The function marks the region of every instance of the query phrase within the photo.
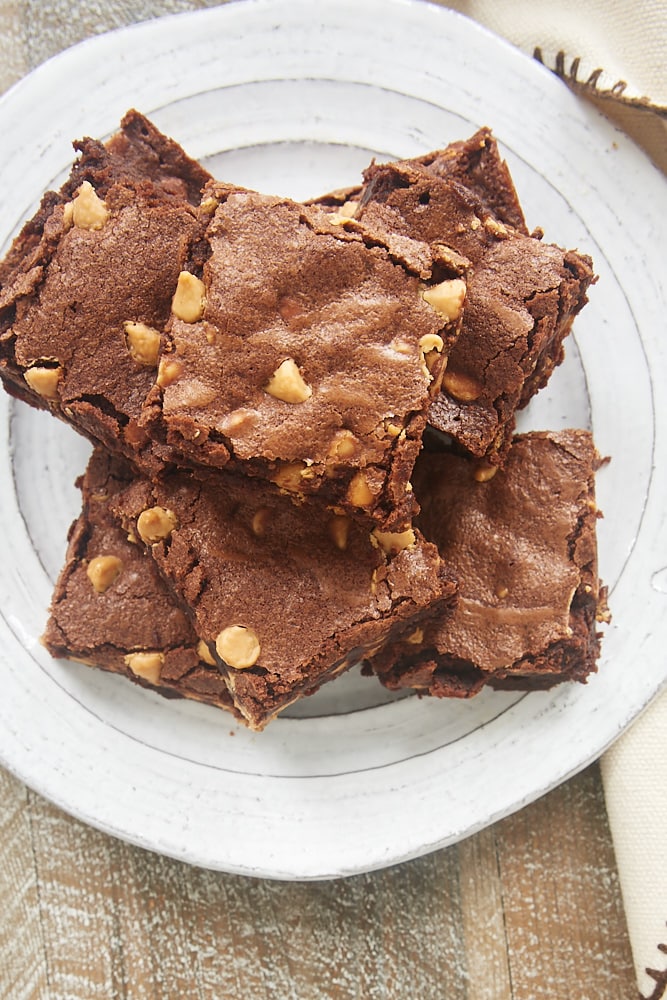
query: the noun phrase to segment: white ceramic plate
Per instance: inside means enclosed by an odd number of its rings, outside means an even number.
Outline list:
[[[0,100],[0,239],[4,244],[33,211],[42,191],[59,183],[69,169],[72,137],[110,135],[126,108],[136,106],[225,178],[272,192],[305,197],[354,182],[371,156],[410,156],[467,136],[483,123],[493,126],[511,166],[530,224],[544,226],[547,238],[591,253],[600,279],[568,345],[568,360],[522,418],[522,427],[592,426],[600,450],[614,459],[599,475],[601,568],[610,586],[613,615],[599,672],[589,683],[526,696],[486,692],[468,703],[390,698],[379,685],[354,673],[341,678],[257,736],[237,727],[227,715],[199,705],[166,701],[115,676],[51,660],[38,645],[52,586],[64,555],[66,526],[79,510],[73,480],[84,468],[89,447],[64,426],[3,396],[0,403],[0,517],[5,552],[0,571],[0,759],[29,785],[88,823],[145,847],[210,868],[289,879],[330,877],[379,868],[455,841],[529,802],[594,759],[645,706],[667,678],[664,648],[667,587],[665,396],[667,365],[660,243],[667,208],[663,180],[636,149],[541,67],[476,25],[444,8],[402,0],[250,0],[147,23],[87,41],[41,66]]]

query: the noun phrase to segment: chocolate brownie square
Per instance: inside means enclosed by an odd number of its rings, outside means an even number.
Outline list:
[[[286,707],[383,645],[411,632],[427,617],[438,616],[455,597],[456,585],[434,547],[411,529],[401,533],[385,533],[307,502],[298,508],[291,500],[270,490],[259,479],[242,479],[224,470],[196,477],[181,470],[154,482],[140,477],[113,497],[111,505],[127,536],[145,546],[181,607],[189,612],[194,629],[225,678],[236,707],[251,728],[260,729]]]
[[[106,147],[87,140],[68,184],[26,228],[9,255],[0,296],[0,374],[10,392],[50,410],[152,476],[177,465],[231,466],[299,496],[316,494],[330,506],[367,516],[387,530],[407,527],[416,507],[408,484],[431,404],[440,387],[448,353],[458,335],[465,294],[465,264],[398,233],[380,236],[363,226],[349,233],[320,209],[210,181],[198,209],[191,204],[202,177],[164,138],[134,116]]]
[[[223,677],[163,581],[151,557],[139,546],[130,542],[109,507],[115,495],[133,480],[128,464],[111,457],[102,449],[95,450],[80,484],[83,496],[83,511],[70,530],[66,562],[55,587],[48,623],[42,641],[53,656],[73,659],[127,677],[166,696],[188,698],[233,711],[233,704]]]
[[[315,495],[328,506],[370,518],[388,531],[406,528],[416,508],[408,483],[425,428],[428,409],[439,388],[448,353],[458,334],[465,293],[465,268],[416,241],[386,233],[382,241],[362,226],[349,233],[322,209],[215,183],[208,186],[203,204],[212,213],[202,241],[207,246],[202,274],[184,275],[183,303],[176,297],[155,387],[148,401],[143,425],[166,464],[226,467],[263,479],[298,498]]]
[[[441,623],[416,630],[407,642],[383,650],[372,658],[372,669],[389,689],[409,688],[438,697],[468,697],[487,685],[531,690],[551,686],[565,680],[583,681],[596,667],[600,643],[597,623],[608,620],[605,588],[600,585],[597,566],[596,523],[599,514],[595,502],[594,475],[600,464],[590,433],[581,430],[517,435],[505,465],[490,481],[480,482],[474,477],[474,463],[455,453],[421,454],[413,482],[422,507],[419,523],[426,537],[437,544],[440,554],[459,578],[460,596],[455,610]]]
[[[180,272],[191,262],[189,257],[197,227],[198,192],[210,175],[135,111],[125,117],[120,132],[105,145],[90,139],[79,143],[80,157],[62,191],[46,195],[36,216],[17,237],[0,270],[0,375],[7,391],[40,408],[49,409],[95,441],[103,442],[111,450],[131,458],[140,450],[146,451],[146,465],[150,465],[150,450],[138,423],[145,397],[154,383],[161,340]]]
[[[496,167],[488,172],[465,169],[465,158],[451,153],[451,159],[440,153],[417,160],[373,165],[365,172],[365,184],[353,217],[376,230],[407,235],[431,245],[445,246],[470,263],[466,307],[460,336],[450,353],[441,391],[430,408],[429,422],[435,429],[446,434],[487,467],[502,464],[511,442],[516,413],[546,382],[564,355],[563,343],[575,317],[587,301],[587,290],[594,279],[589,257],[548,244],[503,220],[521,223],[514,191],[497,155],[491,158]]]

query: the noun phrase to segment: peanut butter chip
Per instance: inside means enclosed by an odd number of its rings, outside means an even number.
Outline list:
[[[72,217],[74,226],[89,230],[99,230],[104,226],[109,217],[109,211],[104,201],[100,199],[90,182],[84,181],[79,188],[73,202]]]
[[[137,520],[137,532],[145,544],[153,544],[169,538],[177,523],[176,515],[171,511],[160,506],[156,506],[142,511]]]
[[[271,517],[271,513],[270,508],[262,507],[257,510],[253,516],[251,524],[253,534],[257,537],[264,537]]]
[[[418,627],[413,633],[409,635],[405,641],[409,644],[419,645],[423,642],[424,636],[424,628]]]
[[[137,652],[125,656],[124,660],[129,669],[137,676],[155,685],[159,683],[161,671],[164,661],[164,657],[162,653],[158,652]]]
[[[265,391],[274,397],[283,401],[294,404],[304,402],[312,396],[312,389],[304,380],[295,361],[291,358],[287,358],[278,367],[265,387]]]
[[[172,311],[175,316],[187,323],[197,322],[203,315],[205,304],[205,287],[203,281],[193,274],[187,271],[181,271],[178,278],[177,287],[172,300]]]
[[[129,352],[134,361],[141,365],[149,367],[156,367],[160,345],[160,333],[153,328],[142,323],[128,321],[123,323]]]
[[[448,323],[457,320],[461,314],[466,293],[466,282],[459,278],[446,280],[436,285],[426,288],[422,294],[423,299]]]
[[[123,564],[120,558],[110,555],[93,557],[88,564],[86,572],[89,579],[94,589],[98,593],[104,593],[113,584],[120,574],[122,570]]]
[[[360,471],[356,473],[350,482],[347,493],[348,500],[354,505],[358,507],[366,507],[373,502],[374,497],[364,473]]]
[[[463,402],[471,402],[477,399],[481,395],[482,387],[480,383],[472,377],[455,371],[447,370],[443,378],[443,388],[452,396],[456,399]]]
[[[43,397],[48,400],[56,400],[58,396],[57,388],[61,377],[62,371],[61,367],[46,367],[36,366],[27,370],[24,374],[24,379],[31,389]]]
[[[401,551],[416,544],[416,537],[413,529],[409,528],[402,532],[386,532],[375,529],[371,534],[371,541],[376,542],[385,554],[394,556]]]
[[[207,644],[204,640],[199,640],[196,649],[197,654],[200,660],[210,666],[216,666],[216,662]]]
[[[424,373],[430,378],[432,378],[431,372],[438,358],[444,347],[444,342],[440,336],[436,334],[425,334],[420,338],[419,345],[421,362]]]
[[[302,462],[282,463],[272,476],[272,480],[279,488],[292,493],[299,493],[301,490],[303,476],[307,469],[306,464]]]
[[[350,526],[350,519],[343,515],[333,515],[329,522],[328,526],[329,534],[337,548],[343,551],[347,549]]]
[[[175,359],[167,357],[163,357],[160,361],[156,382],[159,387],[165,388],[175,383],[181,374],[182,370],[181,362]]]
[[[496,474],[498,470],[497,466],[485,463],[480,463],[476,468],[474,472],[474,479],[478,482],[482,483],[490,481]]]
[[[331,443],[328,454],[333,460],[343,460],[352,457],[358,449],[358,440],[352,432],[344,428],[336,434]]]
[[[220,632],[216,640],[216,649],[220,657],[230,667],[240,670],[250,668],[257,662],[260,652],[260,644],[257,634],[250,628],[240,625],[232,625]]]

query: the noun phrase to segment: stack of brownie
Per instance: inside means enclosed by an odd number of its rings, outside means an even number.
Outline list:
[[[84,510],[70,531],[66,564],[57,583],[43,641],[51,653],[119,673],[166,695],[188,697],[229,709],[249,727],[260,730],[286,706],[360,661],[387,686],[438,696],[469,696],[487,684],[534,689],[585,678],[595,668],[606,597],[597,577],[594,476],[600,461],[585,430],[513,436],[515,417],[562,360],[564,340],[593,280],[590,259],[529,234],[510,176],[489,130],[422,158],[368,167],[360,186],[303,204],[218,182],[140,114],[131,110],[110,142],[82,141],[70,178],[58,193],[49,192],[0,265],[0,377],[9,393],[66,421],[95,444],[88,468],[80,480]]]

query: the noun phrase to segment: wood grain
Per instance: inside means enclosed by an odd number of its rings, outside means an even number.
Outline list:
[[[627,1000],[637,993],[597,766],[593,767],[531,806],[458,845],[385,871],[327,883],[283,883],[208,872],[132,847],[80,824],[24,787],[5,772],[0,772],[0,996],[12,1000],[56,1000],[216,998],[270,1000],[534,1000],[575,997],[579,1000]]]

